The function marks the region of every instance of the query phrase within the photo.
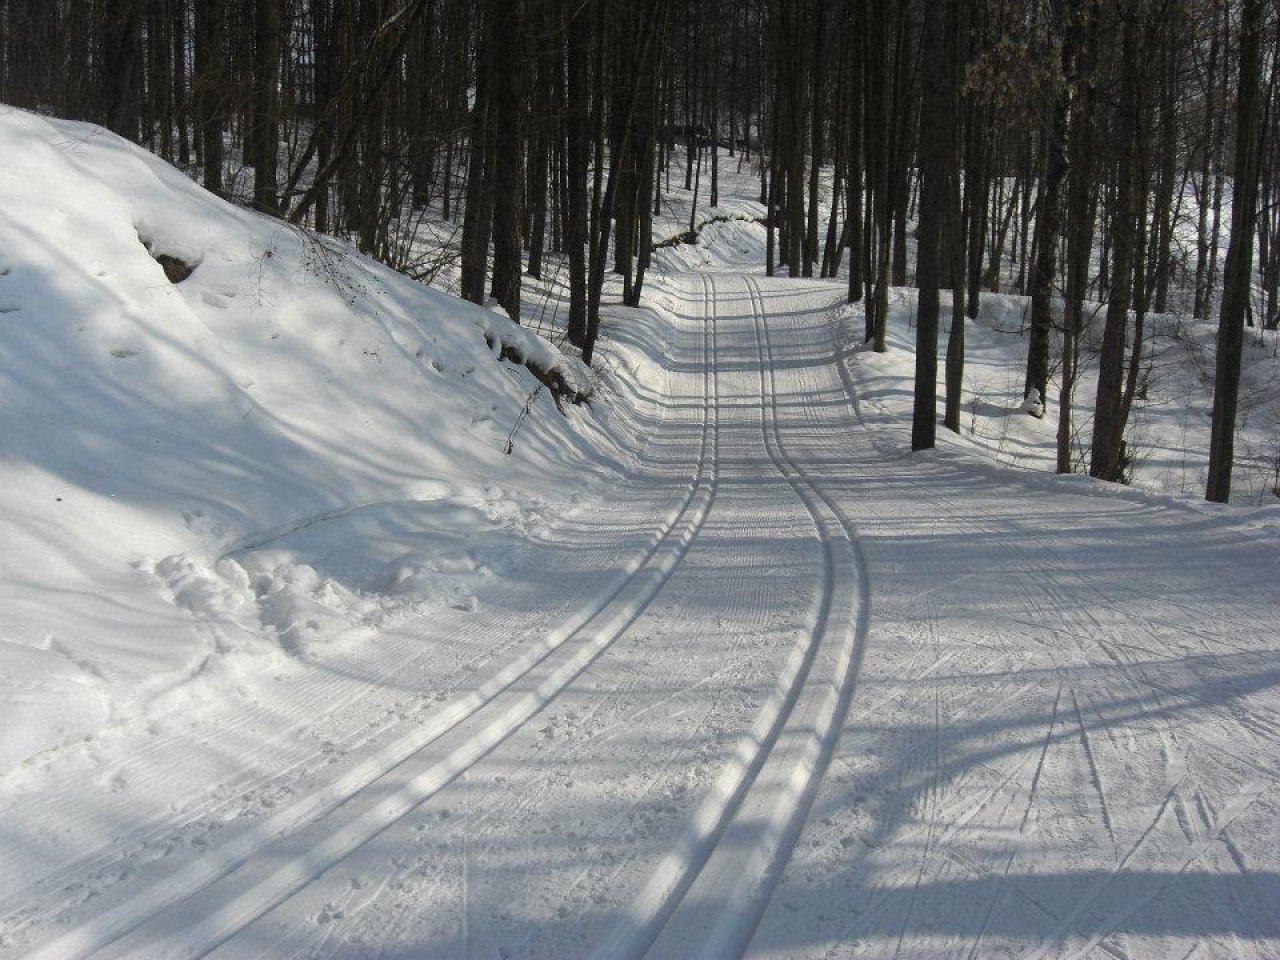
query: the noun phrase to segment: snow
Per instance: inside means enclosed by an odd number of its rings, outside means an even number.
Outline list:
[[[1152,331],[1144,346],[1145,359],[1127,434],[1127,449],[1132,461],[1126,479],[1133,488],[1199,502],[1203,498],[1207,474],[1212,402],[1214,325],[1157,314],[1146,321]],[[1011,294],[983,294],[978,319],[966,321],[966,354],[960,434],[941,436],[940,443],[980,451],[993,462],[1051,474],[1056,467],[1060,358],[1055,356],[1043,418],[1030,415],[1022,393],[1030,300]],[[1232,497],[1234,504],[1274,508],[1280,504],[1276,478],[1280,441],[1280,338],[1274,330],[1249,332],[1244,357]],[[876,355],[853,344],[865,324],[861,305],[841,307],[837,320],[861,382],[866,418],[890,428],[910,417],[914,361],[915,290],[894,289],[890,296],[889,351]],[[1073,402],[1072,461],[1076,472],[1087,472],[1102,316],[1101,305],[1085,305],[1094,319],[1086,335]],[[950,317],[950,293],[942,291],[944,324],[939,349],[945,349]],[[939,369],[939,398],[945,389],[944,371]]]
[[[972,326],[965,431],[920,454],[908,451],[913,294],[894,290],[889,354],[862,350],[842,282],[764,277],[753,179],[723,170],[724,201],[696,242],[658,250],[641,310],[609,309],[598,374],[553,347],[562,292],[554,275],[528,291],[529,327],[400,278],[344,247],[219,203],[162,163],[97,128],[0,111],[0,436],[0,745],[0,957],[402,957],[1273,956],[1279,949],[1276,831],[1280,821],[1276,506],[1208,506],[1164,491],[1141,465],[1130,488],[1051,474],[1055,390],[1043,422],[1021,411],[1021,299],[992,296]],[[591,405],[557,407],[526,368],[496,358],[506,351],[593,389]],[[165,252],[198,265],[172,285],[151,254]],[[1165,439],[1170,421],[1148,402],[1149,435]]]
[[[545,396],[511,457],[503,455],[508,431],[538,385],[529,375],[491,360],[486,340],[563,374],[585,394],[593,388],[581,364],[507,319],[432,292],[335,243],[233,208],[198,189],[176,170],[97,128],[6,110],[0,116],[5,156],[0,168],[0,291],[5,349],[0,360],[0,430],[6,439],[0,474],[0,581],[7,586],[0,661],[9,732],[0,748],[0,768],[20,774],[49,754],[108,728],[142,722],[165,696],[212,670],[240,674],[232,659],[279,660],[284,646],[345,626],[307,626],[307,598],[326,593],[345,621],[382,616],[411,602],[420,614],[433,602],[456,602],[466,580],[485,576],[491,565],[468,555],[463,531],[536,518],[542,496],[522,492],[521,483],[576,470],[585,451],[607,450],[584,439],[592,426],[558,416]],[[334,569],[311,558],[340,548],[313,544],[305,559],[280,537],[323,518],[334,536],[364,538],[360,522],[393,522],[387,503],[402,503],[400,522],[430,523],[453,530],[452,543],[414,554],[406,541],[354,560],[370,568]],[[180,285],[167,280],[152,254],[166,253],[196,266]],[[211,639],[205,621],[227,616],[238,624],[232,639]],[[262,554],[241,567],[249,543],[276,546],[272,568]],[[511,480],[508,494],[490,482],[497,473]],[[377,580],[397,581],[389,594]]]

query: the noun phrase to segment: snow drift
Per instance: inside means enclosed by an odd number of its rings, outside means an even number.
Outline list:
[[[495,360],[495,353],[535,360],[581,392],[590,390],[589,371],[505,317],[426,289],[337,242],[231,206],[194,185],[183,173],[103,129],[0,107],[0,612],[0,772],[49,750],[173,707],[202,683],[236,683],[236,657],[257,669],[326,629],[314,606],[347,611],[355,622],[399,604],[467,603],[467,583],[494,568],[467,543],[466,531],[511,523],[542,496],[522,492],[580,467],[585,456],[607,473],[617,465],[598,454],[607,414],[576,408],[563,417],[527,369]],[[307,553],[281,540],[317,519],[357,514],[329,535],[362,537],[361,571],[325,569],[333,544],[312,542]],[[376,538],[394,504],[413,503],[421,541],[412,553]],[[508,433],[526,405],[533,410],[508,456]],[[203,629],[212,618],[237,623],[239,631]],[[431,535],[428,505],[450,524]],[[284,547],[246,559],[246,547]]]

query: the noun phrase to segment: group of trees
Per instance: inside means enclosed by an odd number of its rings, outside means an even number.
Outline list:
[[[476,301],[492,296],[519,320],[523,274],[541,275],[549,254],[568,266],[569,338],[591,360],[606,269],[621,273],[625,301],[638,303],[651,250],[652,218],[667,200],[672,166],[682,161],[685,189],[716,203],[724,151],[752,164],[766,209],[767,271],[846,278],[849,300],[865,302],[867,340],[884,350],[890,285],[918,285],[915,447],[934,444],[941,289],[954,291],[945,357],[944,424],[959,430],[965,317],[976,317],[983,292],[1011,288],[1031,297],[1026,407],[1041,413],[1056,363],[1059,470],[1073,469],[1071,407],[1089,302],[1105,302],[1089,469],[1095,476],[1121,480],[1126,468],[1125,429],[1144,363],[1144,326],[1149,313],[1176,310],[1221,319],[1210,498],[1227,497],[1241,344],[1246,321],[1274,327],[1280,315],[1280,140],[1278,136],[1276,9],[1258,0],[755,0],[734,4],[676,4],[668,0],[0,0],[0,101],[102,122],[201,176],[207,187],[308,228],[350,236],[366,251],[408,272],[421,273],[414,236],[428,217],[458,224],[462,295]],[[1255,249],[1261,296],[1253,296]]]
[[[1259,185],[1270,198],[1276,179],[1276,18],[1260,0],[1057,0],[1022,5],[993,34],[983,25],[992,8],[969,0],[939,0],[924,6],[920,61],[951,78],[959,65],[964,79],[936,90],[927,82],[920,96],[918,281],[920,292],[913,447],[932,447],[939,286],[957,290],[954,317],[958,322],[966,256],[968,271],[965,311],[973,317],[984,256],[994,279],[1004,247],[999,241],[983,252],[984,216],[1003,233],[1015,217],[1022,221],[1009,256],[1018,262],[1017,288],[1031,298],[1025,385],[1027,409],[1041,414],[1047,394],[1054,327],[1062,343],[1058,416],[1058,470],[1071,470],[1071,413],[1086,299],[1105,301],[1089,467],[1092,476],[1121,481],[1128,464],[1124,433],[1143,369],[1144,329],[1149,313],[1173,309],[1179,295],[1197,318],[1208,318],[1220,289],[1220,316],[1207,499],[1225,501],[1229,497],[1243,330],[1253,319],[1253,240],[1261,250],[1262,323],[1276,328],[1275,208],[1258,206]],[[1232,185],[1228,251],[1219,289],[1218,252],[1225,184]],[[946,423],[954,429],[959,372],[948,362]],[[988,205],[992,183],[998,191],[1012,176],[1017,202]],[[963,324],[952,322],[948,360],[953,354]],[[1052,308],[1060,290],[1063,307],[1059,320]],[[1194,235],[1194,252],[1183,248]]]

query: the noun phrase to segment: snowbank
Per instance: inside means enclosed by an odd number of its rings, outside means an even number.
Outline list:
[[[506,318],[425,288],[332,241],[231,206],[199,188],[179,171],[101,128],[0,109],[0,569],[0,771],[172,708],[204,683],[231,688],[247,674],[301,653],[328,628],[314,605],[343,614],[331,632],[348,640],[395,605],[468,604],[467,584],[502,567],[468,545],[468,532],[516,529],[588,462],[597,473],[614,471],[607,416],[578,408],[563,417],[529,371],[493,359],[491,344],[556,372],[582,394],[591,391],[589,370]],[[370,537],[363,571],[328,569],[333,543],[289,541],[317,520],[349,516],[348,524],[327,524],[327,538]],[[410,556],[370,531],[406,502],[422,541]],[[508,455],[508,437],[526,405],[532,409]]]

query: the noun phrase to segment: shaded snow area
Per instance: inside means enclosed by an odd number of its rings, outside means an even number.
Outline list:
[[[1148,316],[1137,390],[1127,433],[1127,483],[1136,488],[1196,501],[1203,498],[1207,476],[1213,394],[1215,325],[1170,315]],[[1049,473],[1055,471],[1061,361],[1060,350],[1053,355],[1049,394],[1040,418],[1029,415],[1023,389],[1030,312],[1028,297],[983,293],[978,318],[966,321],[966,353],[960,445],[979,450],[996,462]],[[1280,333],[1255,328],[1246,332],[1231,500],[1233,504],[1273,507],[1280,503]],[[865,321],[861,305],[842,308],[838,316],[853,364],[865,386],[866,414],[893,429],[910,420],[913,386],[916,291],[896,288],[890,296],[889,351],[879,356],[859,346]],[[1075,471],[1086,474],[1105,304],[1086,304],[1088,327],[1082,344],[1080,377],[1073,397],[1072,460]],[[943,290],[940,350],[944,354],[950,322],[950,293]],[[945,371],[939,367],[939,404],[945,392]],[[939,434],[944,447],[958,442],[953,434]]]
[[[3,110],[0,123],[0,957],[432,958],[1239,957],[1280,957],[1280,607],[1272,584],[1280,563],[1275,505],[1202,506],[1172,481],[1124,488],[1048,472],[1052,426],[1027,415],[1008,371],[1020,351],[1019,300],[991,297],[973,328],[966,432],[925,453],[908,452],[913,295],[895,290],[889,354],[863,352],[841,281],[766,278],[750,173],[725,177],[725,199],[696,241],[659,249],[640,310],[608,309],[598,376],[504,317],[421,287],[338,245],[220,203],[157,160],[99,129]],[[553,369],[594,396],[561,413],[531,372],[503,355]],[[555,271],[529,289],[527,318],[556,314],[564,293]],[[1165,436],[1176,414],[1153,413],[1149,435]],[[683,219],[678,191],[658,238]],[[1164,378],[1201,404],[1183,373]]]
[[[511,320],[428,290],[335,243],[231,207],[208,195],[171,167],[99,129],[7,109],[0,113],[0,527],[3,616],[0,620],[1,793],[42,785],[42,771],[67,754],[114,753],[112,738],[191,719],[192,701],[259,697],[264,679],[306,660],[351,654],[389,625],[446,607],[476,608],[475,591],[520,569],[524,544],[540,537],[548,508],[569,503],[548,479],[615,476],[619,468],[606,415],[575,407],[563,417],[540,391],[505,456],[507,438],[540,384],[526,371],[491,355],[504,349],[591,391],[587,370]],[[194,269],[178,283],[171,282],[157,258],[173,258]]]

